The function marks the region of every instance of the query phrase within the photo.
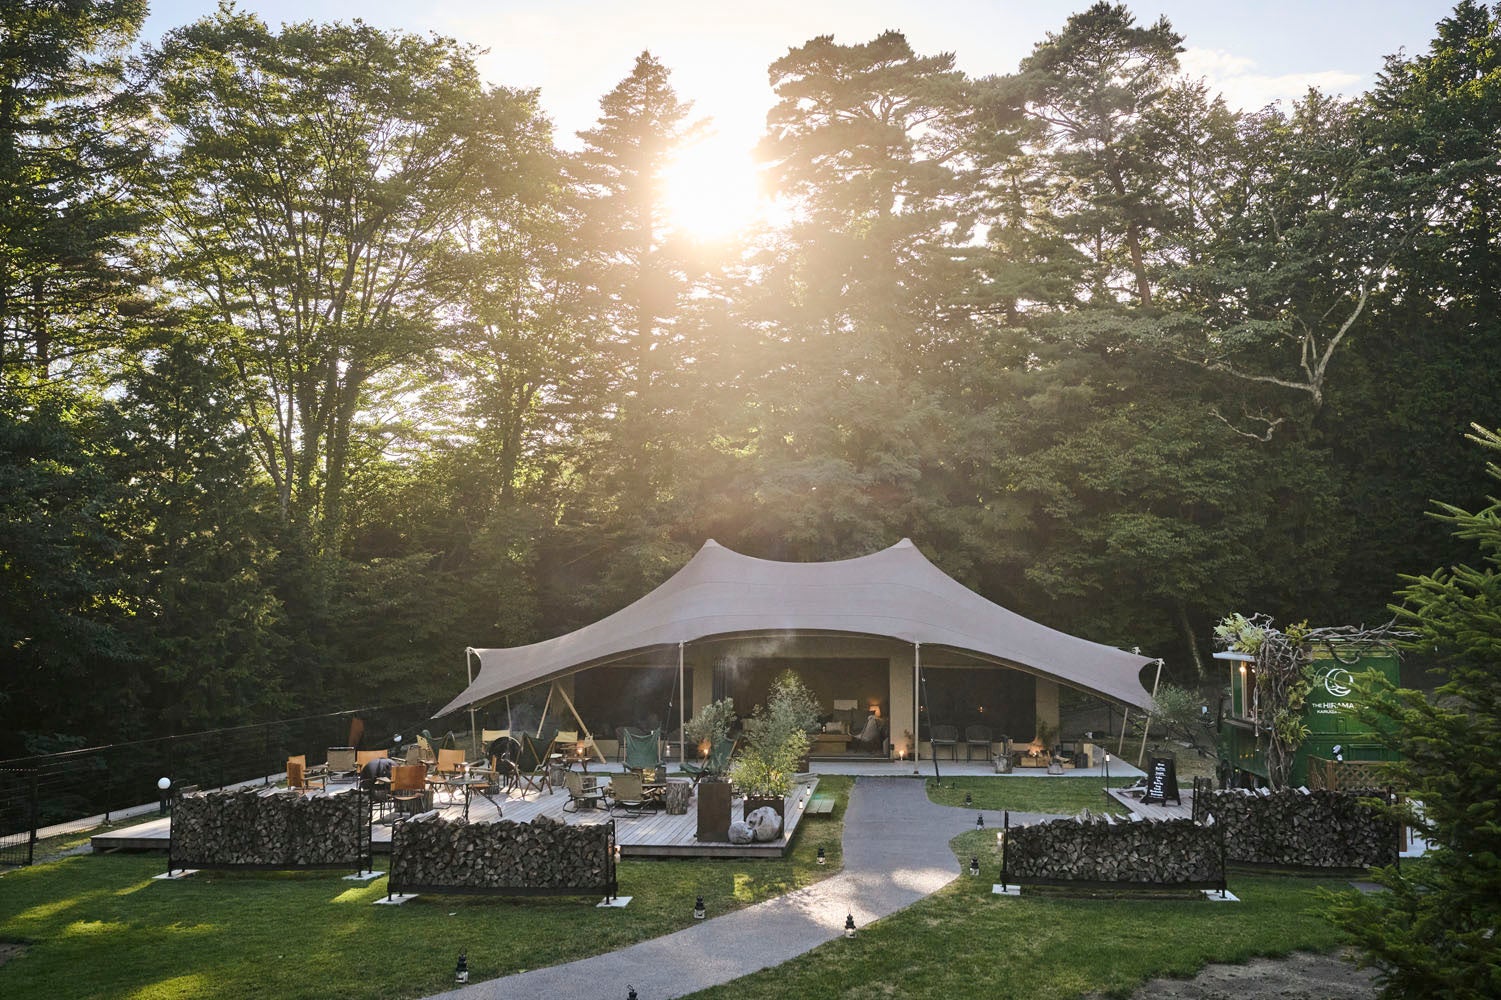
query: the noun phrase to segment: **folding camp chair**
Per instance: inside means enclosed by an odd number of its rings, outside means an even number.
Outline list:
[[[694,788],[707,774],[723,774],[728,768],[737,741],[726,738],[715,742],[704,762],[700,764],[685,761],[682,765],[682,771],[692,776]]]
[[[517,761],[518,777],[526,789],[542,792],[544,788],[551,794],[553,787],[549,771],[549,757],[538,750],[536,744],[529,735],[523,734],[521,740],[521,752]]]
[[[624,739],[624,767],[630,771],[653,771],[664,766],[661,756],[661,729],[657,728],[648,733],[637,735],[636,731],[627,728],[623,731]]]

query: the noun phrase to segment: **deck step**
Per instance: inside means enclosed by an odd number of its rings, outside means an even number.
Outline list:
[[[836,801],[833,796],[815,795],[809,801],[805,811],[809,815],[831,815]]]

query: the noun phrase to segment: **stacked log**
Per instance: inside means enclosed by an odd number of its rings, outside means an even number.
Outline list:
[[[1167,886],[1219,883],[1223,877],[1218,831],[1187,819],[1154,822],[1118,820],[1114,817],[1086,814],[1077,817],[1012,828],[1006,832],[1006,860],[1009,875],[1020,880],[1071,882],[1132,883]]]
[[[542,816],[526,824],[509,820],[470,823],[460,819],[447,819],[431,811],[397,824],[393,830],[390,882],[394,890],[411,887],[496,891],[534,891],[605,890],[611,882],[612,829],[608,824],[574,826]]]
[[[191,867],[225,867],[242,866],[294,868],[327,865],[358,865],[368,852],[367,801],[360,795],[308,795],[295,791],[262,791],[246,789],[198,793],[181,797],[174,808],[171,826],[173,863]]]
[[[1229,789],[1209,793],[1208,810],[1225,827],[1227,855],[1231,861],[1291,867],[1324,868],[1361,868],[1395,863],[1398,847],[1398,828],[1395,822],[1361,800],[1381,796],[1378,791],[1352,792],[1299,789],[1274,792],[1269,790]]]

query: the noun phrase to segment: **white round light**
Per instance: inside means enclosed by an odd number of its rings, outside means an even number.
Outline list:
[[[162,791],[167,791],[171,785],[171,780],[167,777],[160,777],[157,783],[157,787]]]

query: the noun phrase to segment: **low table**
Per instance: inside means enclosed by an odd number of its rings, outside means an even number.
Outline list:
[[[816,733],[813,737],[811,752],[815,754],[843,753],[848,750],[850,742],[850,736],[846,734]]]

